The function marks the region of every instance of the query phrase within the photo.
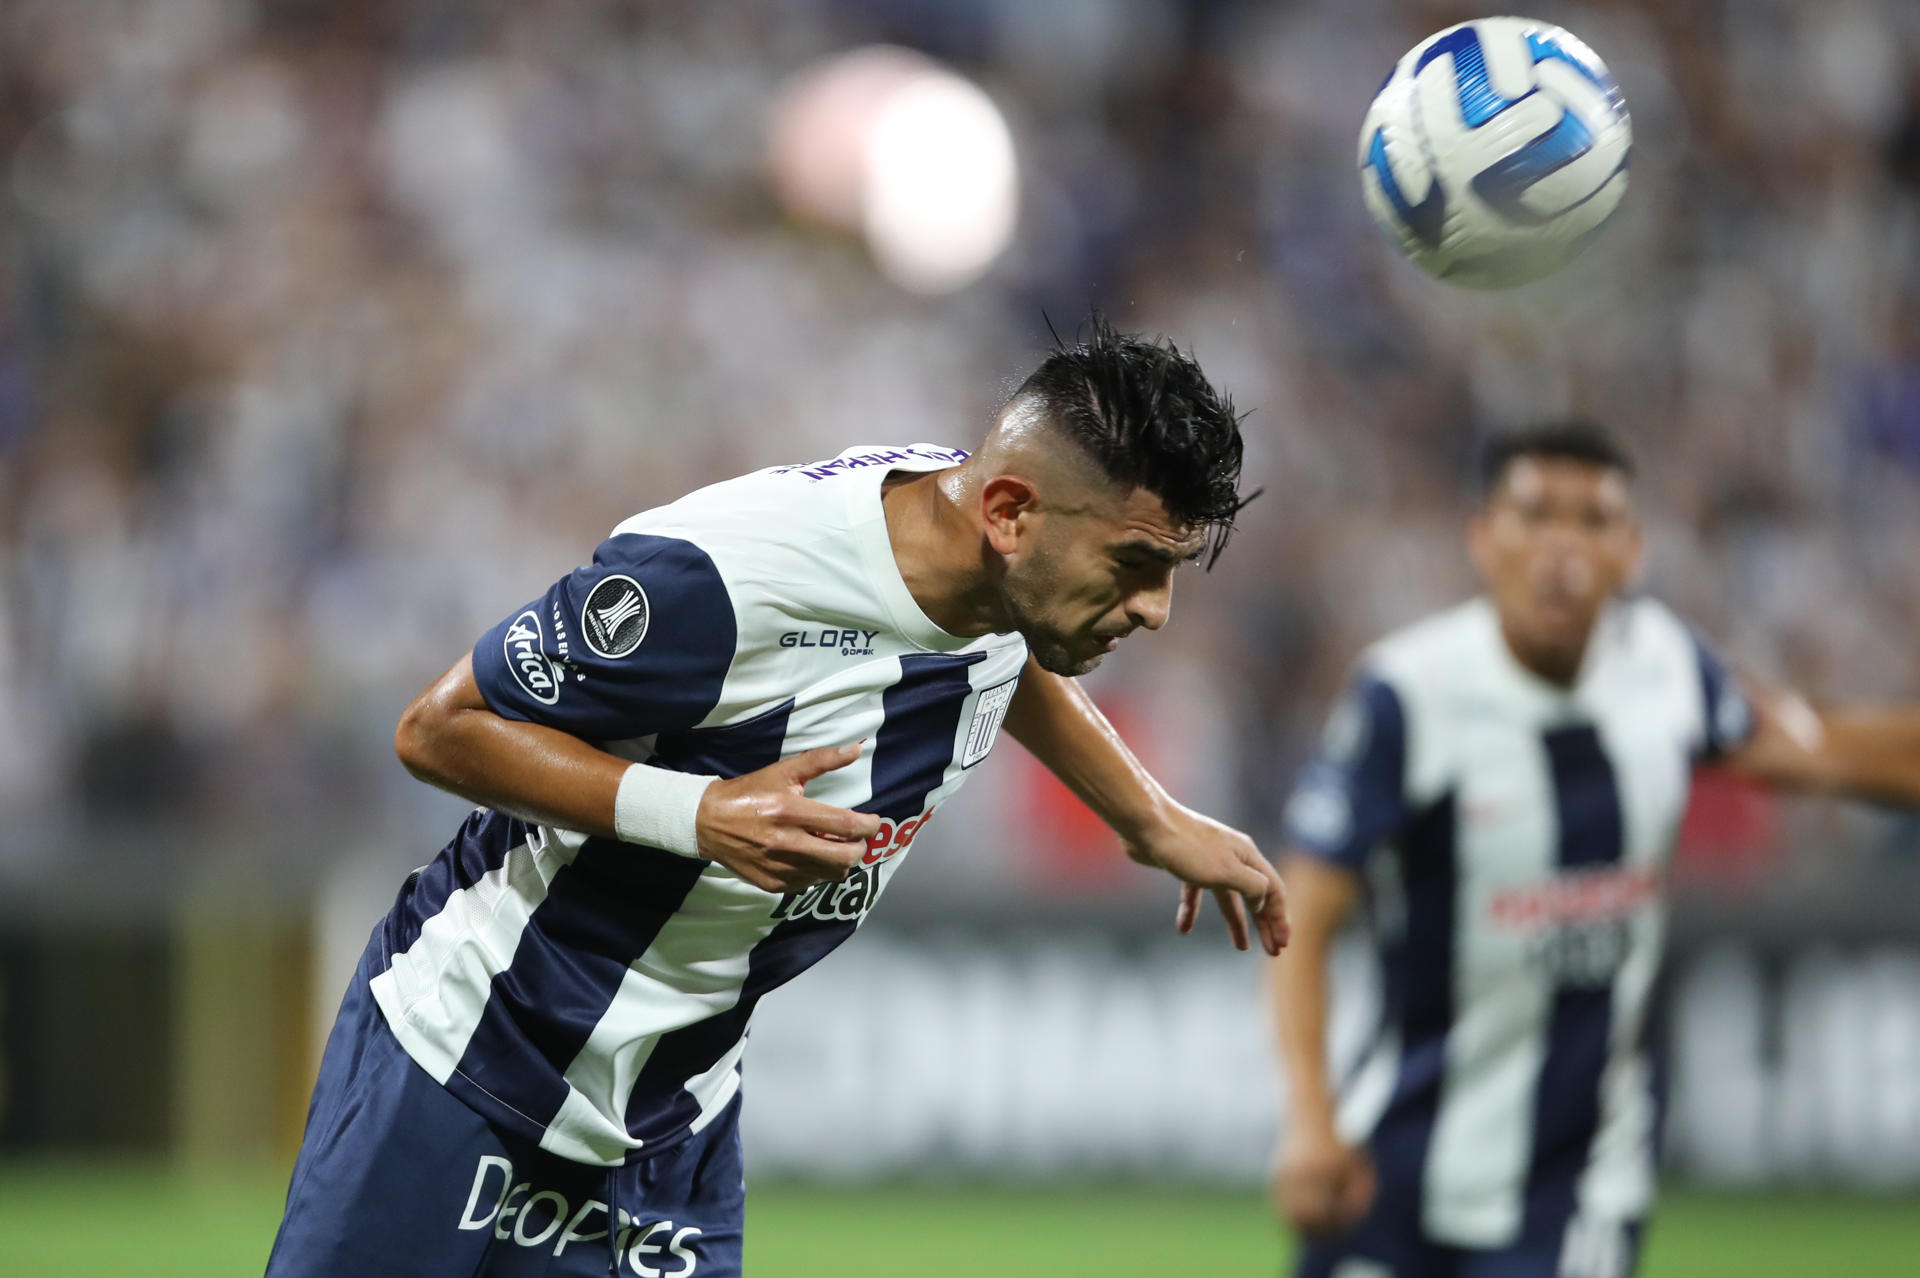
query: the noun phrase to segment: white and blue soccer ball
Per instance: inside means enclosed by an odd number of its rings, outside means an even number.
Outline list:
[[[1619,87],[1598,56],[1582,41],[1555,25],[1519,17],[1490,17],[1452,26],[1423,40],[1397,62],[1367,112],[1359,140],[1359,170],[1368,212],[1418,266],[1444,280],[1482,288],[1507,287],[1544,277],[1570,261],[1598,233],[1625,195],[1631,134],[1628,112]]]

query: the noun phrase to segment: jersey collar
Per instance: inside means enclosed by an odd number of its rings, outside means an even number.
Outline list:
[[[907,587],[892,549],[882,498],[882,486],[887,476],[898,471],[924,472],[948,468],[952,463],[912,455],[906,460],[874,467],[848,477],[846,488],[854,535],[874,591],[887,612],[896,633],[918,647],[941,652],[956,652],[978,642],[978,638],[959,637],[947,632],[927,617]]]

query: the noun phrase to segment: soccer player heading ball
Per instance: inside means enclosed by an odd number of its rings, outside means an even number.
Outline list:
[[[1010,398],[976,454],[928,444],[856,447],[819,464],[778,467],[713,486],[621,523],[593,559],[490,631],[403,715],[396,749],[414,775],[482,804],[432,862],[410,876],[370,941],[327,1045],[269,1274],[425,1278],[504,1274],[738,1275],[741,1265],[740,1059],[755,1003],[848,939],[899,869],[918,830],[987,754],[1002,724],[1119,833],[1130,855],[1183,880],[1178,927],[1192,927],[1201,889],[1214,891],[1238,947],[1249,945],[1244,903],[1268,953],[1287,939],[1280,880],[1247,837],[1173,802],[1072,682],[1135,630],[1166,624],[1175,567],[1220,552],[1238,509],[1242,443],[1232,406],[1177,347],[1121,335],[1096,319],[1085,343],[1053,352]]]
[[[1304,1278],[1627,1278],[1654,1193],[1656,1106],[1644,1025],[1661,951],[1664,875],[1696,763],[1710,763],[1780,786],[1920,804],[1920,709],[1815,712],[1795,696],[1735,679],[1699,637],[1658,601],[1624,596],[1642,556],[1625,453],[1597,428],[1570,424],[1506,438],[1491,447],[1467,544],[1488,594],[1382,639],[1368,649],[1290,803],[1287,873],[1297,940],[1276,967],[1279,1040],[1292,1100],[1275,1185],[1279,1209],[1310,1240],[1299,1265]],[[1326,953],[1331,936],[1364,896],[1384,971],[1384,1013],[1361,1063],[1335,1098],[1325,1066]]]

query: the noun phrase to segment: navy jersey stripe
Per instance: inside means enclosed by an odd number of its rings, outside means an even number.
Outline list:
[[[1395,834],[1405,815],[1406,717],[1400,697],[1390,684],[1364,671],[1354,679],[1342,701],[1329,718],[1318,752],[1303,770],[1286,810],[1287,835],[1293,843],[1321,858],[1358,872],[1377,847]]]
[[[772,765],[781,759],[795,699],[790,699],[738,724],[660,733],[652,763],[682,772],[732,778]]]
[[[1715,762],[1736,751],[1751,738],[1754,728],[1752,712],[1738,683],[1715,653],[1698,634],[1691,634],[1703,701],[1703,722],[1701,736],[1695,747],[1696,762]]]
[[[645,953],[709,864],[653,848],[596,838],[585,841],[572,863],[557,872],[544,899],[531,916],[508,967],[494,976],[487,1006],[447,1086],[483,1112],[497,1115],[501,1105],[543,1126],[552,1122],[567,1094],[564,1074],[607,1009],[634,959]]]
[[[1588,724],[1543,733],[1553,787],[1558,821],[1558,864],[1563,870],[1617,864],[1622,857],[1624,845],[1622,809],[1614,772],[1595,728]]]
[[[1593,988],[1564,988],[1555,993],[1547,1041],[1533,1104],[1533,1145],[1527,1181],[1522,1238],[1552,1236],[1563,1229],[1574,1213],[1577,1182],[1588,1160],[1600,1118],[1600,1087],[1611,1041],[1613,992],[1610,983]],[[1616,777],[1596,730],[1588,724],[1543,733],[1558,817],[1558,863],[1563,870],[1618,864],[1624,853],[1623,817]]]
[[[452,840],[415,876],[410,876],[383,924],[385,935],[384,955],[375,975],[390,968],[393,955],[407,951],[417,940],[425,921],[441,912],[454,892],[471,887],[483,877],[504,865],[512,849],[526,841],[531,828],[525,822],[485,808],[472,811]]]
[[[754,1009],[761,997],[814,965],[853,934],[858,921],[808,918],[783,922],[757,944],[749,955],[749,969],[735,1006],[706,1020],[662,1036],[643,1067],[630,1098],[626,1116],[628,1131],[647,1144],[631,1156],[637,1158],[657,1153],[685,1139],[699,1108],[695,1097],[684,1088],[687,1081],[713,1068],[744,1036]]]
[[[871,769],[871,798],[857,807],[896,822],[916,817],[925,809],[927,796],[939,786],[952,759],[962,710],[971,690],[967,668],[985,659],[985,652],[960,655],[915,654],[901,657],[902,678],[882,695],[883,721],[876,734]]]
[[[1397,845],[1406,902],[1405,932],[1384,958],[1384,1012],[1399,1024],[1402,1053],[1392,1097],[1369,1143],[1381,1174],[1383,1194],[1418,1194],[1440,1101],[1448,1034],[1454,1018],[1455,914],[1458,889],[1456,796],[1450,791],[1411,821]]]

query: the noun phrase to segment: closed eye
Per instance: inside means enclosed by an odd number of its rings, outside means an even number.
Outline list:
[[[1115,562],[1126,571],[1170,571],[1183,564],[1197,561],[1204,551],[1204,547],[1185,553],[1178,553],[1156,546],[1133,544],[1117,550],[1114,555]]]

